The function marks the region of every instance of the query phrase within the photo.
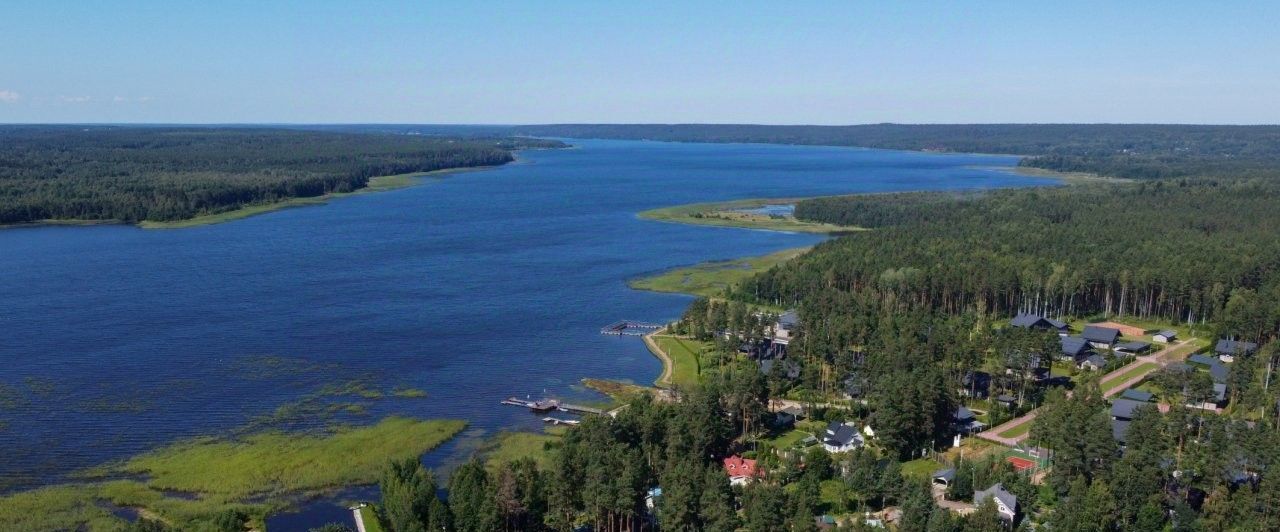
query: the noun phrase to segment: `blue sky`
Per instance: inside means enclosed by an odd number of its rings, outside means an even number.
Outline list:
[[[842,124],[884,122],[933,123],[1016,122],[1280,123],[1280,2],[890,2],[670,2],[234,1],[144,1],[6,0],[0,4],[0,122],[386,122],[409,123],[696,122]]]

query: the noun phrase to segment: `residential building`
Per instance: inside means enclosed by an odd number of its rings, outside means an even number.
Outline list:
[[[1011,526],[1016,522],[1018,503],[1016,496],[1004,489],[1002,484],[998,483],[984,490],[974,492],[973,504],[978,507],[989,499],[993,499],[996,505],[998,515]]]
[[[831,422],[828,426],[822,439],[823,446],[828,452],[833,453],[849,452],[862,446],[866,443],[853,422]]]
[[[1088,325],[1084,329],[1081,336],[1094,348],[1103,349],[1109,349],[1116,344],[1120,336],[1120,331],[1116,329],[1092,325]]]

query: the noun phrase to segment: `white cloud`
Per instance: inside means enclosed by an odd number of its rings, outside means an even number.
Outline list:
[[[63,96],[59,98],[61,101],[69,103],[82,103],[90,101],[93,99],[89,96]]]
[[[21,99],[21,95],[15,91],[7,90],[0,90],[0,102],[7,103],[14,103]]]
[[[116,96],[113,98],[113,102],[120,103],[120,102],[124,102],[128,100],[129,99],[123,96]]]

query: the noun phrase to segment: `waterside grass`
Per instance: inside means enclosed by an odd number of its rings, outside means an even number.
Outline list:
[[[804,233],[837,233],[864,230],[863,228],[802,221],[792,216],[759,214],[746,211],[770,205],[792,205],[804,198],[785,198],[781,199],[752,199],[721,202],[680,205],[639,212],[639,218],[658,221],[724,227],[730,227]]]
[[[634,289],[672,293],[682,293],[706,297],[720,297],[730,287],[756,274],[770,269],[791,260],[809,250],[809,247],[784,250],[766,255],[730,260],[706,262],[691,266],[675,269],[655,275],[632,280],[627,284]]]

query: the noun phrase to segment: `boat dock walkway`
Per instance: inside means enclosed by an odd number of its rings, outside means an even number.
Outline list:
[[[663,325],[653,323],[630,320],[620,320],[606,326],[600,330],[601,334],[609,335],[632,336],[641,336],[658,329]]]
[[[513,396],[502,401],[500,404],[525,407],[535,412],[542,412],[557,411],[580,414],[589,414],[602,415],[606,413],[603,409],[567,403],[554,399],[543,399],[535,400],[521,399]]]

